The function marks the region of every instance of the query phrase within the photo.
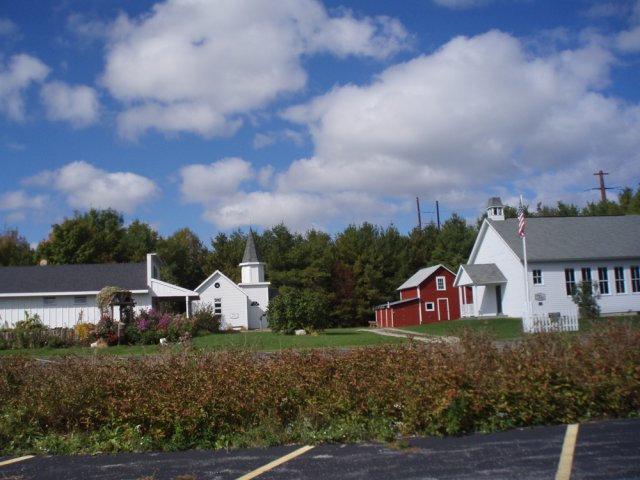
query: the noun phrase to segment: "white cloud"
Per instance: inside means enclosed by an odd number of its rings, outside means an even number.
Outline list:
[[[406,46],[408,34],[397,21],[384,17],[355,19],[347,10],[332,18],[317,0],[281,0],[269,2],[254,0],[236,0],[224,2],[171,0],[155,5],[149,14],[137,19],[122,15],[112,26],[106,57],[106,65],[101,81],[114,97],[125,104],[127,110],[118,118],[120,134],[131,139],[150,129],[168,133],[193,132],[203,136],[225,135],[234,132],[241,124],[240,115],[259,109],[283,94],[300,90],[306,84],[307,76],[301,64],[302,55],[326,52],[339,56],[356,55],[383,58]]]
[[[255,135],[253,142],[253,146],[255,149],[259,149],[267,147],[276,143],[285,141],[290,142],[297,146],[302,146],[304,143],[304,136],[302,133],[289,129],[275,132],[259,133]]]
[[[214,200],[236,193],[242,182],[252,178],[254,173],[250,163],[240,158],[227,158],[208,165],[194,164],[185,166],[180,170],[181,182],[180,190],[184,201],[189,202],[206,204]]]
[[[296,161],[277,178],[279,191],[330,192],[364,192],[401,199],[429,192],[430,197],[451,199],[450,208],[469,208],[470,190],[491,190],[496,185],[524,178],[536,179],[542,171],[567,171],[590,167],[588,161],[597,161],[604,169],[623,166],[637,178],[640,173],[640,108],[603,95],[599,90],[607,84],[613,55],[594,44],[537,57],[510,35],[494,31],[479,36],[455,38],[431,55],[425,55],[387,69],[369,85],[340,87],[303,105],[290,108],[284,118],[308,126],[315,145],[314,157]]]
[[[19,28],[9,19],[0,17],[0,36],[12,36],[18,34]]]
[[[357,224],[362,218],[369,218],[373,221],[379,220],[387,224],[400,208],[383,202],[372,195],[357,193],[346,193],[334,195],[314,194],[295,192],[273,192],[257,191],[248,193],[241,192],[216,204],[208,206],[203,213],[203,219],[216,225],[221,229],[228,229],[240,227],[250,224],[269,228],[280,223],[295,231],[304,231],[310,228],[322,228],[338,217]]]
[[[435,4],[448,8],[455,9],[463,9],[476,7],[484,5],[489,3],[493,0],[433,0]]]
[[[86,127],[94,123],[98,120],[99,112],[99,103],[96,91],[90,87],[84,86],[70,86],[61,82],[52,82],[44,85],[41,91],[41,98],[45,106],[48,118],[52,120],[63,121],[68,121],[76,128]]]
[[[27,195],[27,193],[22,190],[15,191],[7,192],[0,194],[0,210],[7,211],[13,210],[36,209],[41,209],[46,205],[47,197],[43,195],[38,195],[31,197]]]
[[[630,29],[619,33],[616,39],[616,45],[620,50],[624,52],[631,53],[640,52],[640,26],[636,26]]]
[[[43,81],[49,73],[49,69],[46,65],[36,58],[25,54],[19,54],[11,57],[7,66],[0,64],[0,112],[5,114],[12,120],[20,122],[24,121],[25,117],[24,106],[24,95],[26,90],[32,83]]]
[[[115,172],[111,173],[95,167],[84,161],[77,161],[68,164],[59,169],[52,171],[45,171],[24,181],[23,184],[48,187],[61,193],[70,207],[79,209],[96,208],[110,208],[127,213],[131,213],[141,205],[151,201],[160,193],[157,186],[151,179],[129,172]]]

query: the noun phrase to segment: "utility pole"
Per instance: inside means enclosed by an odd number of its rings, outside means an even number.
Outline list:
[[[601,197],[601,201],[604,202],[607,200],[606,195],[606,189],[604,179],[604,175],[608,175],[609,173],[608,172],[604,172],[601,170],[597,171],[599,172],[592,174],[595,176],[599,176],[599,186]]]
[[[422,227],[421,216],[420,207],[419,198],[417,195],[416,200],[417,209],[418,217],[418,226],[420,230]]]
[[[440,223],[440,218],[439,203],[437,199],[436,202],[436,209],[437,223],[437,227],[439,231],[441,226]]]

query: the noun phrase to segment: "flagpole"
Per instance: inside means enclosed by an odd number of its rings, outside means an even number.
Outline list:
[[[524,212],[523,199],[521,194],[520,199],[520,209],[522,217],[521,222],[522,222],[522,226],[520,230],[521,234],[523,251],[524,271],[525,311],[526,318],[524,327],[525,331],[531,330],[531,308],[528,275],[528,263],[526,245],[526,236],[524,232]]]

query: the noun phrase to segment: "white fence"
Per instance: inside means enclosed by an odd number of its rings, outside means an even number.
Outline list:
[[[575,315],[565,315],[551,313],[549,314],[536,314],[523,316],[523,330],[527,333],[552,332],[558,332],[579,331],[579,326],[578,317]]]

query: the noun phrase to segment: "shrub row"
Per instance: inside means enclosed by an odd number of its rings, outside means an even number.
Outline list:
[[[183,314],[164,313],[153,309],[136,312],[131,320],[118,332],[119,324],[105,314],[97,324],[87,323],[79,323],[73,328],[49,328],[43,324],[38,316],[25,311],[25,320],[17,322],[14,328],[6,328],[0,331],[0,349],[11,349],[28,348],[86,346],[100,338],[110,346],[118,343],[129,344],[157,344],[161,337],[171,342],[190,337],[220,331],[220,315],[215,314],[212,305],[203,305],[189,318]]]
[[[637,416],[640,412],[640,332],[628,326],[612,325],[586,335],[538,334],[512,346],[497,350],[489,338],[481,335],[464,335],[459,345],[431,345],[415,344],[371,347],[346,351],[285,352],[267,355],[250,352],[183,353],[125,360],[107,357],[62,359],[59,363],[42,365],[29,359],[7,358],[0,362],[0,454],[169,450],[193,448],[213,448],[393,438],[397,435],[418,434],[455,435],[477,431],[487,432],[516,427],[575,422],[604,417]]]

